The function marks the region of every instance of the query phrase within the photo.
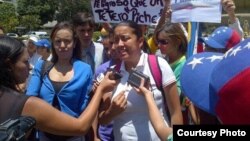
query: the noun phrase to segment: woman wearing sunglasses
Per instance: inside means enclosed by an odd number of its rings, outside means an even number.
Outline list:
[[[193,121],[197,122],[196,119],[194,112],[195,113],[193,106],[187,98],[185,98],[183,94],[182,94],[180,82],[180,74],[186,59],[185,54],[186,56],[187,47],[188,43],[187,42],[187,38],[183,29],[182,25],[178,23],[167,23],[161,27],[156,33],[157,44],[159,49],[160,49],[161,53],[164,57],[169,63],[176,77],[178,90],[180,96],[180,100],[182,103],[182,107],[185,109],[185,108],[189,108],[189,110],[182,110],[184,111],[183,116],[184,124],[188,124],[188,116],[187,112],[191,112],[191,116],[193,120]]]
[[[174,72],[177,79],[178,80],[180,75],[180,72],[186,60],[185,53],[186,55],[187,47],[187,39],[181,26],[179,23],[166,23],[156,34],[157,43],[158,47],[165,58],[166,58]],[[178,81],[178,88],[179,92],[181,92],[180,89],[180,84]]]

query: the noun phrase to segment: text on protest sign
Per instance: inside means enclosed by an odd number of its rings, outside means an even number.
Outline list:
[[[92,8],[94,16],[95,22],[100,22],[119,23],[120,21],[124,21],[131,20],[138,23],[139,24],[146,24],[150,25],[153,24],[157,24],[157,22],[161,15],[163,8],[164,4],[164,0],[92,0],[91,3]]]

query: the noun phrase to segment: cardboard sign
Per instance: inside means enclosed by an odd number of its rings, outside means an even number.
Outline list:
[[[171,0],[171,2],[172,16],[171,21],[175,23],[182,22],[203,22],[216,23],[220,23],[221,21],[221,11],[222,9],[221,4],[221,0]]]
[[[152,25],[156,24],[160,17],[164,6],[165,0],[93,0],[91,1],[92,11],[94,15],[95,22],[100,23],[98,22],[118,23],[121,21],[131,20],[138,23],[139,24],[143,24]]]

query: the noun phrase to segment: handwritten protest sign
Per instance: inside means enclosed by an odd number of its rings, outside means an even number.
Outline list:
[[[203,22],[216,23],[220,23],[221,21],[221,0],[171,0],[172,16],[171,21],[174,22]]]
[[[95,20],[95,22],[101,22],[118,23],[121,21],[131,20],[136,22],[139,24],[145,24],[149,25],[156,24],[161,15],[163,9],[164,3],[165,0],[91,0],[91,4]]]

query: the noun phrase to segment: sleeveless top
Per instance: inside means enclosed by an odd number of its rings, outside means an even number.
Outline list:
[[[21,117],[22,110],[24,106],[25,103],[29,97],[25,95],[19,93],[9,88],[2,86],[0,86],[0,119],[0,123],[1,123],[11,118],[14,119],[19,117],[20,115]]]

